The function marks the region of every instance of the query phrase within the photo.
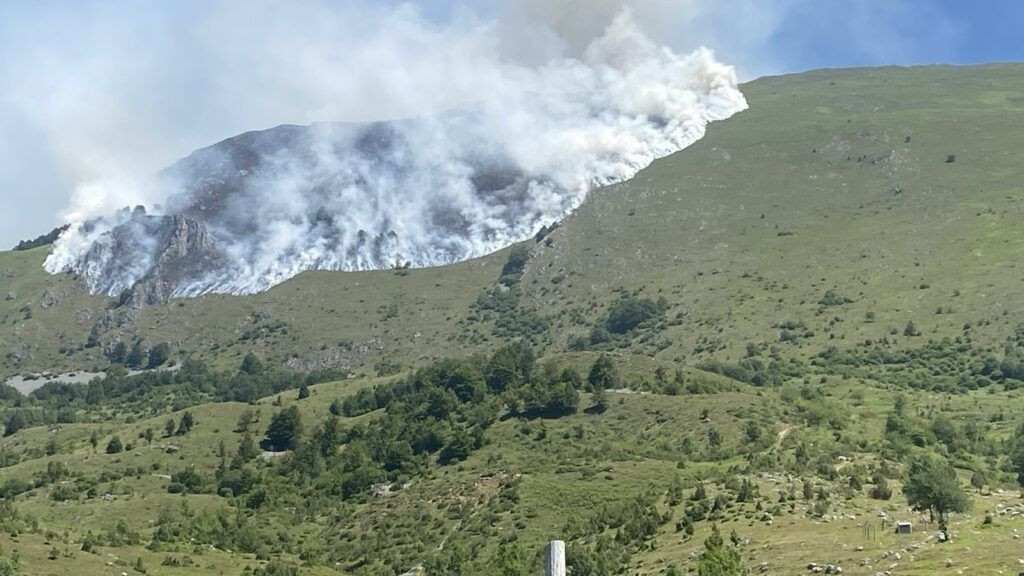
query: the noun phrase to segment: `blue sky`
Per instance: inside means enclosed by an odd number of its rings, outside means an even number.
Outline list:
[[[933,64],[937,63],[968,64],[998,61],[1024,61],[1024,1],[1016,0],[684,0],[646,3],[666,6],[667,19],[674,27],[662,32],[662,40],[681,50],[703,43],[717,50],[722,59],[741,68],[746,79],[762,75],[804,71],[819,68],[861,66]],[[513,2],[508,0],[485,0],[467,3],[456,0],[423,0],[417,3],[433,18],[444,19],[468,4],[481,13],[498,16]]]
[[[0,0],[0,143],[0,250],[58,225],[85,173],[129,166],[153,170],[197,148],[244,130],[263,128],[279,123],[372,116],[374,107],[342,97],[327,106],[317,96],[344,96],[347,59],[330,55],[331,50],[347,51],[354,37],[376,43],[374,27],[388,22],[387,6],[368,0]],[[436,27],[423,41],[426,46],[469,22],[498,22],[515,27],[514,14],[540,11],[569,25],[596,25],[602,16],[630,3],[655,39],[682,52],[706,44],[722,61],[735,65],[742,79],[828,67],[1024,61],[1024,0],[1006,0],[604,0],[422,0],[410,2],[386,1]],[[514,39],[502,45],[506,57],[534,48]],[[402,51],[388,52],[388,43],[381,43],[382,60],[392,67]]]
[[[768,42],[770,56],[781,70],[796,71],[818,68],[894,64],[922,64],[941,63],[966,64],[996,61],[1024,61],[1024,42],[1020,41],[1024,22],[1024,3],[1016,0],[980,0],[854,1],[825,0],[793,3]]]

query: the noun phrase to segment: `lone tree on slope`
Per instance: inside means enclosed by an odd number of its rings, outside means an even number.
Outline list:
[[[909,464],[904,492],[910,505],[916,510],[928,510],[932,518],[938,517],[941,529],[945,530],[947,515],[952,512],[966,512],[970,507],[970,500],[956,476],[954,468],[944,459],[933,454],[925,453],[913,458]]]

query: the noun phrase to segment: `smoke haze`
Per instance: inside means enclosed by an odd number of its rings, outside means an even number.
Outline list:
[[[636,13],[617,2],[586,2],[545,3],[531,0],[514,5],[503,20],[488,21],[463,13],[443,24],[431,23],[409,7],[385,8],[352,7],[342,13],[314,3],[282,11],[268,3],[258,38],[225,28],[218,48],[203,55],[223,55],[254,70],[291,68],[288,81],[266,92],[257,72],[248,82],[210,94],[232,94],[240,123],[251,117],[355,121],[283,127],[245,135],[199,151],[156,176],[160,148],[179,145],[161,139],[168,121],[202,122],[204,118],[135,116],[100,98],[100,87],[84,84],[83,95],[98,108],[87,125],[73,123],[61,164],[76,186],[68,218],[73,226],[59,239],[45,265],[50,272],[73,271],[85,276],[93,292],[117,294],[156,274],[169,284],[169,295],[188,296],[211,292],[252,294],[309,269],[355,270],[445,264],[482,255],[527,237],[571,212],[594,187],[626,180],[654,160],[677,151],[702,138],[707,122],[726,118],[746,107],[732,68],[717,62],[707,49],[681,55],[650,40],[639,24],[667,3],[656,0],[635,3]],[[221,2],[214,5],[224,13],[200,24],[212,25],[251,9],[252,3]],[[199,76],[197,91],[234,79]],[[112,212],[118,206],[146,204],[149,210]],[[314,27],[305,39],[293,37],[300,24]],[[214,36],[201,25],[187,31],[204,38]],[[317,39],[337,36],[337,45],[322,45]]]

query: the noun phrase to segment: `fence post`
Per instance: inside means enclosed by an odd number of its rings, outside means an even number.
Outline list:
[[[546,547],[546,569],[545,576],[566,576],[565,547],[565,542],[560,540],[551,540]]]

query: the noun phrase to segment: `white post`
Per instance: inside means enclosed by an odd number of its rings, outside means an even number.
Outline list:
[[[565,542],[560,540],[554,540],[549,542],[546,548],[546,569],[545,576],[566,576],[565,546]]]

